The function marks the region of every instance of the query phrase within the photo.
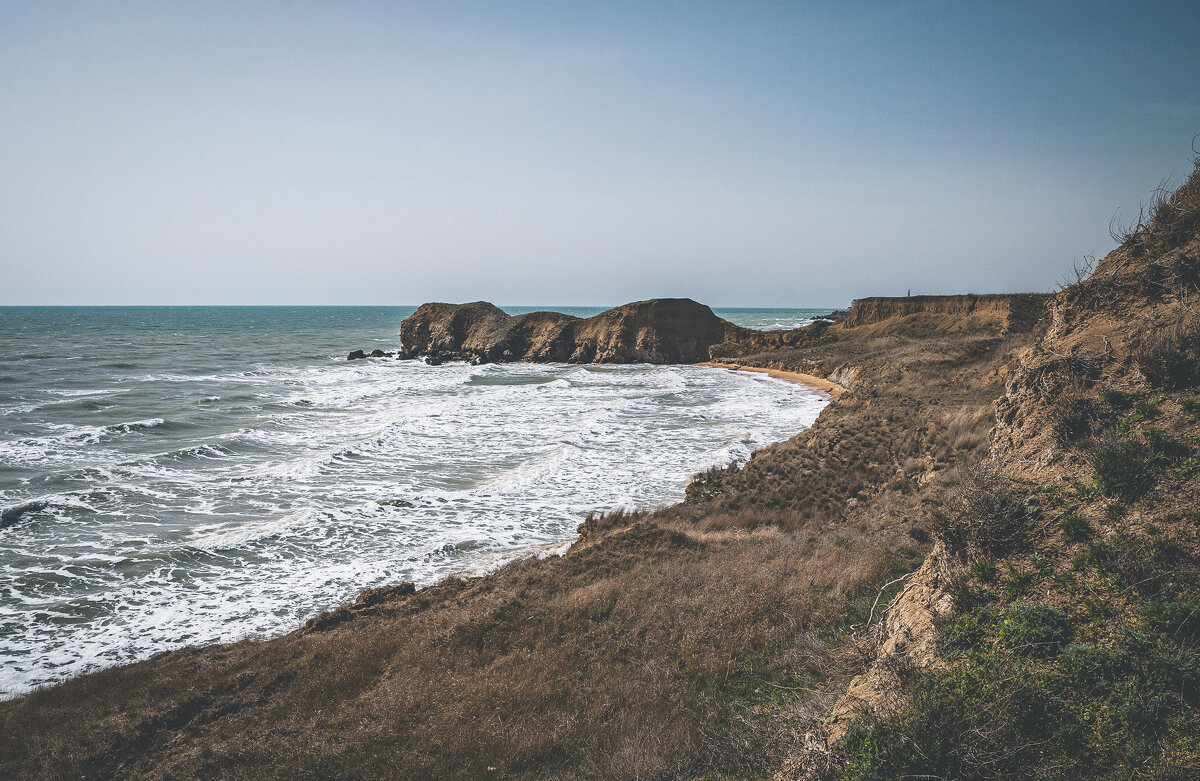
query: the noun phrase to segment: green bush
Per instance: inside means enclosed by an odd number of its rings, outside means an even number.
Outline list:
[[[967,570],[968,576],[977,580],[983,583],[989,583],[994,579],[997,572],[997,567],[994,561],[987,559],[983,559],[972,564]]]
[[[1023,593],[1032,581],[1032,573],[1023,572],[1015,569],[1010,569],[1003,583],[1005,597],[1010,600],[1015,599]]]
[[[1138,422],[1153,419],[1158,417],[1160,413],[1160,403],[1158,399],[1154,398],[1148,399],[1140,399],[1135,403],[1132,416],[1133,420]]]
[[[1143,375],[1153,385],[1166,388],[1182,388],[1200,386],[1200,327],[1195,322],[1185,325],[1179,324],[1156,332],[1142,346],[1137,355],[1138,366]]]
[[[1049,605],[1023,603],[1012,606],[1003,613],[998,626],[997,639],[1004,646],[1017,651],[1042,655],[1053,654],[1059,650],[1069,634],[1069,628],[1065,619],[1059,610]]]
[[[1128,634],[1113,648],[1067,645],[1058,656],[1034,669],[1023,659],[993,648],[954,655],[946,668],[919,677],[906,706],[886,717],[854,725],[838,746],[834,777],[849,779],[939,778],[946,779],[1056,779],[1122,781],[1132,778],[1193,779],[1200,746],[1200,658],[1160,637]]]
[[[977,618],[972,615],[964,615],[958,617],[943,630],[939,638],[940,646],[946,650],[952,651],[956,650],[961,651],[966,650],[976,645],[982,640],[984,633],[983,628]]]
[[[1051,421],[1056,437],[1064,444],[1073,444],[1090,436],[1098,418],[1095,402],[1089,398],[1081,396],[1068,396],[1059,400],[1051,410]]]

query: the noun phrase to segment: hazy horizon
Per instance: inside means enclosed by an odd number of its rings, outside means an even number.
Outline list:
[[[1077,258],[1110,250],[1109,219],[1134,214],[1164,177],[1190,171],[1190,139],[1200,127],[1200,22],[1184,3],[1017,3],[994,9],[940,2],[837,4],[617,3],[577,7],[543,2],[363,3],[347,8],[302,4],[9,3],[0,8],[0,261],[0,305],[416,305],[425,301],[552,301],[554,306],[607,306],[655,297],[689,297],[715,307],[842,307],[855,297],[885,295],[1048,291]]]

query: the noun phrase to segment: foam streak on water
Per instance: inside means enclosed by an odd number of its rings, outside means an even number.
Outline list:
[[[0,505],[10,526],[0,531],[0,694],[11,695],[99,667],[138,660],[168,648],[287,632],[318,612],[353,599],[363,588],[409,580],[425,585],[453,573],[485,571],[523,552],[565,543],[587,511],[652,506],[678,501],[691,474],[792,435],[813,422],[826,400],[801,386],[753,374],[688,367],[527,365],[429,366],[413,361],[344,361],[346,347],[392,346],[401,312],[373,312],[347,323],[345,311],[324,322],[315,312],[185,316],[155,312],[69,319],[63,311],[25,314],[24,326],[0,329]]]

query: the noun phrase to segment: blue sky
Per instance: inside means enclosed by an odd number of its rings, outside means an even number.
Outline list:
[[[398,304],[485,299],[511,304],[603,305],[656,296],[687,295],[717,306],[841,306],[857,295],[1048,290],[1076,257],[1109,250],[1108,220],[1135,210],[1164,176],[1190,172],[1191,138],[1200,128],[1200,18],[1187,3],[508,3],[0,3],[0,304]]]

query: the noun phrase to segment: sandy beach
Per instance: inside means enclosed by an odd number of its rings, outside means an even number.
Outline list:
[[[764,373],[776,378],[800,382],[827,393],[836,400],[842,393],[846,392],[846,388],[832,381],[810,374],[767,368],[747,366],[736,364],[713,362],[709,361],[692,364],[698,366]]]

